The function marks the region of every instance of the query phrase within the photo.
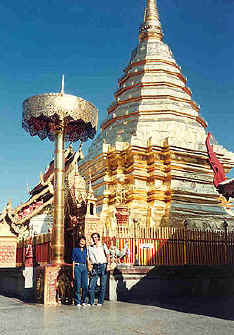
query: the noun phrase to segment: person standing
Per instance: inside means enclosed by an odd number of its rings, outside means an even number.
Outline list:
[[[87,261],[87,257],[86,238],[82,235],[78,240],[78,247],[73,249],[72,254],[72,260],[73,264],[72,269],[74,284],[74,291],[75,289],[74,296],[74,304],[78,307],[82,306],[86,306],[86,302],[88,291],[88,274]],[[81,287],[82,289],[82,296],[81,298],[80,291]]]
[[[98,278],[100,278],[100,291],[98,297],[98,301],[97,306],[102,306],[104,302],[106,289],[107,275],[107,271],[109,271],[110,259],[110,254],[106,244],[102,244],[100,240],[100,233],[93,233],[91,236],[94,244],[88,247],[88,260],[92,265],[92,274],[89,285],[89,303],[91,306],[94,305],[95,293]]]

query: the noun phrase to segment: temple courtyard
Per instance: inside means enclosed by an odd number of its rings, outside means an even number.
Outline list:
[[[14,298],[9,298],[4,296],[0,296],[0,335],[13,335],[56,334],[86,334],[95,335],[102,334],[117,335],[121,334],[172,335],[176,334],[193,335],[207,334],[218,335],[230,335],[234,333],[234,314],[233,310],[234,298],[207,299],[197,298],[183,298],[159,301],[138,304],[119,302],[112,302],[106,301],[102,308],[95,307],[78,309],[74,306],[70,306],[60,305],[56,307],[45,307],[42,305],[28,304]]]

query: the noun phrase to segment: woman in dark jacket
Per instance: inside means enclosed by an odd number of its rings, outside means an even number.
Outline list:
[[[87,261],[87,257],[86,238],[83,236],[81,236],[78,241],[78,247],[73,249],[72,253],[73,271],[74,289],[75,287],[74,300],[74,304],[78,307],[82,306],[86,306],[86,302],[88,291],[88,276]],[[82,296],[81,298],[80,291],[81,287],[82,289]]]

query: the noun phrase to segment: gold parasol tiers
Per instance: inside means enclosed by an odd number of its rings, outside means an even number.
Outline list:
[[[98,114],[96,107],[89,102],[79,97],[73,96],[75,95],[64,94],[62,88],[61,93],[48,93],[30,97],[23,102],[23,114],[22,125],[25,130],[29,132],[32,137],[38,135],[41,140],[47,138],[53,142],[55,139],[55,130],[62,127],[64,131],[64,140],[66,141],[75,142],[79,140],[83,142],[89,139],[93,139],[96,133]]]

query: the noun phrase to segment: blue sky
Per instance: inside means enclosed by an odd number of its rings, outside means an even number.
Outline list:
[[[117,86],[117,80],[122,75],[122,71],[129,61],[131,51],[137,45],[137,30],[143,20],[144,0],[97,1],[79,0],[0,0],[0,141],[1,145],[0,160],[0,211],[10,198],[15,206],[27,199],[26,184],[32,187],[39,181],[39,173],[44,170],[53,155],[54,147],[48,140],[42,142],[38,137],[33,138],[21,128],[22,103],[27,97],[41,93],[59,91],[61,75],[65,73],[65,92],[77,95],[89,100],[99,108],[99,121],[105,118],[106,109],[113,99],[113,93]],[[165,42],[169,44],[177,62],[182,68],[182,72],[188,79],[188,85],[193,93],[193,98],[201,107],[201,114],[208,123],[208,128],[214,135],[217,141],[228,149],[234,151],[234,45],[233,41],[234,21],[234,0],[158,0],[158,4]]]

